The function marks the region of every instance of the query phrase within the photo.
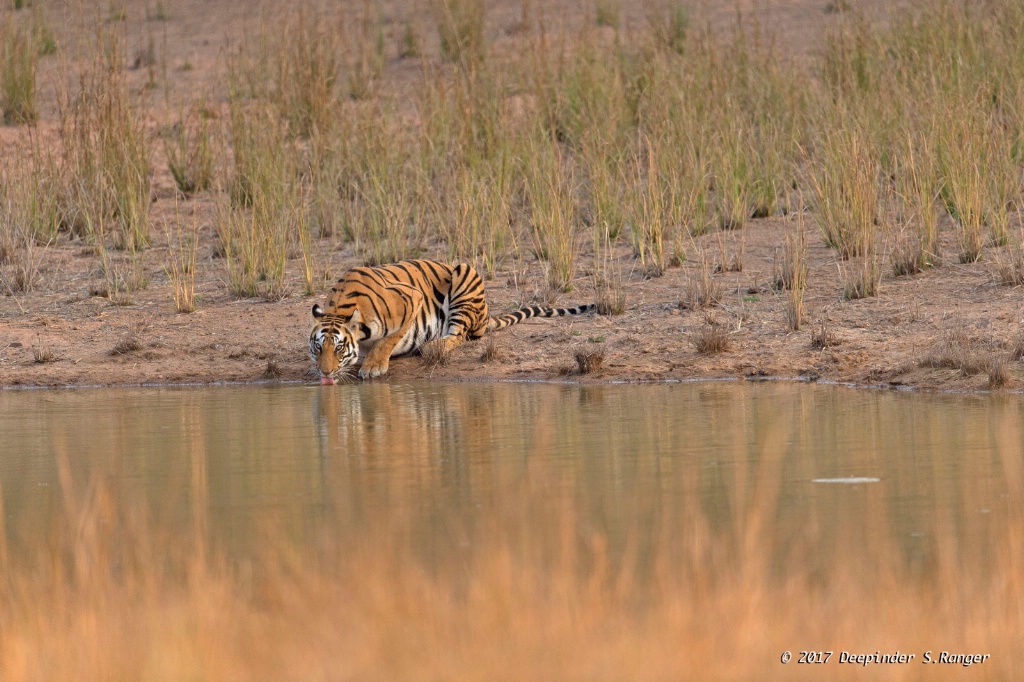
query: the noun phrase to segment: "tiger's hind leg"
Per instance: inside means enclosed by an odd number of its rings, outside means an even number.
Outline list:
[[[444,352],[448,353],[462,345],[468,339],[477,339],[487,330],[488,312],[483,282],[479,274],[471,265],[463,263],[455,268],[452,275],[449,315],[444,333],[440,340],[443,345]]]
[[[423,294],[415,288],[402,284],[388,286],[387,290],[397,295],[388,302],[393,322],[397,323],[393,329],[389,327],[388,333],[370,348],[358,373],[361,379],[373,378],[385,374],[389,368],[389,360],[398,345],[413,327],[416,319],[425,304]]]

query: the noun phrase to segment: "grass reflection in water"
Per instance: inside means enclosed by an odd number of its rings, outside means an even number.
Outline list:
[[[918,678],[924,651],[992,654],[970,672],[979,679],[1019,678],[1024,586],[1024,468],[1020,459],[1021,407],[1014,398],[915,396],[791,385],[594,386],[382,385],[72,394],[64,409],[33,393],[0,395],[0,423],[13,446],[0,470],[6,526],[0,537],[0,680],[25,679],[749,679],[773,675],[864,679],[864,666],[838,664],[839,654],[914,653],[914,662],[872,667],[871,678]],[[835,651],[827,666],[780,666],[785,651]],[[962,664],[929,666],[928,677],[962,675]],[[828,486],[813,479],[875,478],[879,481]],[[25,425],[27,411],[45,420],[45,429]]]

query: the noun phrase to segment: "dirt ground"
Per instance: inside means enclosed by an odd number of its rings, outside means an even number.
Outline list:
[[[418,357],[394,359],[384,382],[428,378],[444,380],[541,380],[598,382],[773,377],[940,390],[988,390],[988,361],[998,361],[1008,380],[1002,391],[1024,387],[1024,367],[1018,358],[1024,321],[1021,290],[999,284],[993,248],[979,264],[958,265],[952,226],[945,217],[942,229],[945,264],[915,276],[893,277],[884,254],[879,260],[884,275],[878,297],[852,301],[843,298],[841,270],[853,266],[838,261],[808,217],[808,282],[805,325],[799,332],[787,329],[784,295],[771,287],[787,224],[786,217],[753,220],[742,232],[713,232],[698,239],[688,248],[688,261],[657,278],[646,278],[625,246],[616,255],[624,273],[625,314],[529,321],[498,334],[491,359],[483,360],[486,339],[458,348],[448,365],[429,367]],[[152,220],[157,244],[144,253],[147,287],[134,294],[130,305],[118,305],[96,294],[103,280],[96,254],[79,240],[64,240],[39,251],[40,285],[30,294],[0,296],[0,386],[70,386],[285,381],[316,381],[306,349],[311,306],[323,296],[302,296],[301,258],[288,263],[292,294],[277,302],[233,298],[227,291],[224,260],[213,257],[212,199],[179,199],[157,143]],[[228,2],[173,2],[164,3],[170,17],[154,28],[144,17],[145,6],[129,4],[129,35],[154,35],[170,74],[169,101],[185,101],[189,95],[214,86],[223,73],[222,56],[254,20],[253,6]],[[196,286],[197,310],[190,314],[176,314],[166,269],[171,254],[160,225],[196,217],[201,238]],[[832,20],[827,1],[762,2],[764,23],[776,28],[794,53],[814,50],[824,25]],[[527,303],[544,282],[541,266],[530,256],[517,273],[509,269],[486,284],[493,313]],[[707,312],[681,307],[705,251],[712,266],[740,250],[742,239],[743,270],[712,275],[723,292],[721,304]],[[944,339],[955,332],[966,333],[981,370],[970,376],[955,368],[936,366]],[[728,332],[728,349],[711,355],[698,354],[693,339],[709,315]],[[581,258],[574,292],[558,299],[563,306],[595,299],[587,255]],[[320,264],[336,276],[358,262],[349,250],[323,252]],[[61,15],[58,2],[50,14],[62,45],[71,44],[80,19]],[[514,21],[521,8],[514,2],[488,16],[498,46],[503,43],[502,21]],[[42,131],[53,126],[56,104],[51,89],[41,85]],[[575,355],[580,352],[604,354],[600,370],[580,375]],[[714,22],[727,22],[736,4],[711,2],[707,11]],[[17,130],[0,129],[3,153],[16,153]],[[53,60],[41,67],[40,83],[59,77],[61,66]],[[396,58],[387,67],[399,78],[416,71]],[[811,341],[824,330],[832,342],[823,349]],[[154,108],[153,129],[172,105]],[[577,3],[562,9],[570,22]],[[643,14],[624,2],[626,13]]]

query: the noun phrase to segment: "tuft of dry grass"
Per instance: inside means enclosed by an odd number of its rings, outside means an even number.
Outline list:
[[[843,273],[844,298],[849,301],[877,296],[881,278],[876,258],[872,255],[861,258],[851,266],[841,269]]]
[[[310,6],[300,2],[282,28],[280,41],[271,48],[276,80],[272,97],[276,102],[292,133],[304,138],[311,138],[320,135],[330,135],[335,128],[337,107],[339,103],[337,87],[341,62],[341,36],[336,25],[317,16]]]
[[[276,379],[283,376],[284,372],[279,363],[276,359],[268,359],[264,369],[263,376],[268,379]]]
[[[621,11],[621,4],[620,0],[595,0],[594,5],[594,16],[595,24],[599,27],[607,27],[615,29],[619,29],[619,19]]]
[[[994,356],[981,339],[973,335],[962,318],[957,315],[947,320],[942,336],[929,355],[920,363],[925,366],[956,369],[961,376],[968,377],[988,372],[994,365]],[[1003,372],[998,368],[993,369],[997,376]]]
[[[622,288],[621,281],[617,281],[614,277],[610,281],[606,279],[599,280],[595,288],[597,294],[596,299],[597,313],[601,315],[614,316],[623,314],[626,310],[626,294]]]
[[[43,364],[52,363],[61,359],[52,348],[48,346],[32,346],[33,361],[37,364]]]
[[[577,364],[578,373],[582,375],[591,374],[597,372],[602,368],[605,357],[605,349],[603,343],[594,347],[587,346],[583,346],[575,350],[573,355],[574,359]]]
[[[506,362],[507,354],[504,348],[501,335],[497,333],[487,334],[484,343],[484,347],[480,357],[481,362]]]
[[[531,233],[536,254],[546,262],[548,285],[559,293],[571,291],[577,264],[575,238],[578,214],[572,168],[562,151],[542,134],[534,137],[529,145],[530,152],[525,181],[530,210]]]
[[[195,309],[195,289],[196,261],[199,237],[198,230],[198,220],[193,216],[192,229],[186,233],[180,233],[174,237],[170,234],[170,227],[165,225],[165,232],[170,252],[169,265],[164,268],[172,284],[175,309],[178,313],[192,313]]]
[[[728,350],[730,346],[730,336],[727,327],[719,323],[710,315],[706,315],[704,321],[690,332],[690,339],[698,353],[706,355],[719,353]]]
[[[918,235],[901,233],[897,235],[890,254],[893,275],[897,277],[917,274],[923,270],[925,257]]]
[[[1010,383],[1009,362],[1004,354],[993,353],[987,361],[985,371],[988,378],[988,388],[991,390],[1006,388]]]
[[[679,307],[693,310],[717,306],[722,300],[722,292],[720,284],[714,278],[712,274],[712,268],[705,252],[700,253],[700,268],[690,273],[686,293],[686,298],[680,301]]]
[[[8,292],[12,294],[31,292],[36,288],[40,275],[40,267],[46,246],[39,248],[36,243],[36,238],[31,232],[32,227],[20,222],[19,216],[14,213],[13,201],[7,198],[5,206],[0,206],[0,267],[0,281]]]
[[[606,227],[595,229],[594,238],[594,263],[592,277],[598,314],[613,316],[623,314],[626,308],[626,296],[623,286],[623,278],[621,266],[614,260],[614,241]]]
[[[453,355],[453,351],[443,339],[436,339],[424,345],[420,350],[422,362],[427,368],[434,368],[440,366],[447,366],[452,361]]]
[[[63,167],[67,181],[64,214],[73,233],[99,241],[112,237],[115,248],[140,250],[148,245],[151,192],[150,164],[151,152],[143,95],[132,96],[122,64],[121,38],[113,29],[101,30],[90,58],[79,74],[79,86],[76,92],[66,85],[58,91],[63,145]]]
[[[941,265],[937,202],[940,193],[941,179],[930,133],[922,130],[911,130],[904,148],[899,151],[896,162],[894,189],[889,195],[897,209],[893,213],[893,222],[899,225],[891,256],[895,276],[916,274],[926,268]]]
[[[839,345],[839,340],[831,327],[831,322],[828,314],[823,314],[818,323],[812,330],[810,334],[810,344],[813,349],[822,350]]]
[[[645,273],[652,277],[660,277],[667,267],[665,241],[671,219],[672,208],[667,197],[666,183],[659,169],[660,150],[658,144],[645,135],[640,150],[632,160],[630,177],[626,194],[630,224],[630,236],[633,243],[634,255],[638,258]]]
[[[1009,352],[1009,356],[1010,360],[1019,361],[1024,359],[1024,330],[1020,330],[1010,343]]]
[[[1024,284],[1024,229],[1016,241],[997,252],[995,259],[1000,283],[1007,286],[1019,286]]]
[[[746,230],[739,230],[739,246],[738,250],[733,248],[731,244],[732,239],[726,235],[731,234],[726,230],[719,230],[717,237],[719,260],[715,267],[715,272],[742,272],[744,267],[744,261],[746,249]]]
[[[141,319],[135,319],[130,322],[126,331],[110,351],[110,355],[127,355],[131,353],[136,352],[144,348],[144,336],[150,327],[149,323]]]

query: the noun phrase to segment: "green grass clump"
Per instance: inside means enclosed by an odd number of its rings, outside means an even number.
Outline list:
[[[210,188],[213,182],[215,162],[215,152],[208,119],[204,114],[204,107],[199,105],[180,117],[163,138],[168,165],[179,191],[187,196]]]
[[[285,25],[281,42],[275,53],[277,74],[276,93],[280,108],[294,134],[308,139],[315,133],[330,134],[338,101],[337,85],[340,66],[340,52],[339,39],[333,27],[321,21],[303,4],[294,19]]]
[[[0,109],[4,124],[15,125],[34,122],[38,116],[35,99],[36,95],[36,75],[38,51],[31,33],[23,29],[17,21],[8,21],[6,26],[0,27],[0,93]]]
[[[626,194],[631,236],[634,253],[646,273],[653,276],[661,276],[667,267],[666,248],[666,233],[670,230],[674,184],[660,174],[657,158],[659,154],[657,144],[645,139],[641,150],[631,163],[629,183]]]
[[[437,23],[442,56],[449,61],[467,67],[483,59],[486,46],[484,34],[485,4],[483,0],[439,0],[437,8]]]
[[[840,119],[825,125],[813,159],[808,160],[809,182],[813,197],[812,209],[825,242],[837,250],[843,259],[874,254],[876,243],[875,219],[879,214],[879,166],[867,135],[854,126]]]
[[[578,216],[573,169],[555,142],[541,134],[532,137],[526,144],[526,195],[529,205],[529,224],[535,252],[546,264],[548,285],[553,291],[566,292],[571,290],[577,264],[575,239]]]
[[[38,56],[47,56],[55,54],[58,50],[58,44],[55,36],[50,26],[44,10],[41,6],[36,6],[33,12],[33,22],[32,31]]]

